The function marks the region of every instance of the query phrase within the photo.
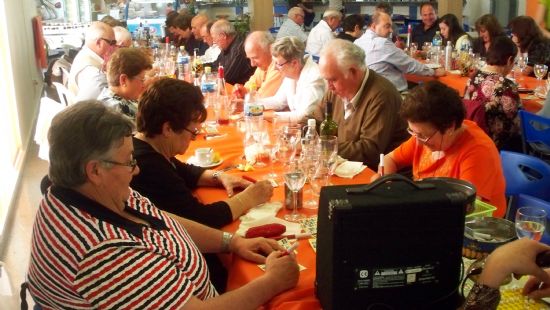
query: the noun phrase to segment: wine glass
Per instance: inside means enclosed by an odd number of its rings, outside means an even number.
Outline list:
[[[298,203],[298,193],[304,185],[306,180],[306,174],[302,166],[298,161],[295,161],[289,165],[289,169],[287,171],[284,175],[284,180],[286,185],[292,192],[293,200],[293,204],[292,213],[284,215],[285,220],[293,222],[298,222],[305,217],[303,214],[298,213],[297,209]]]
[[[279,137],[279,148],[278,153],[281,158],[281,161],[285,164],[287,164],[294,159],[298,143],[300,143],[301,139],[301,129],[298,127],[284,126]]]
[[[270,144],[264,145],[264,149],[265,154],[269,156],[269,162],[265,161],[270,165],[270,171],[269,173],[265,175],[265,179],[270,180],[274,180],[278,178],[279,176],[274,170],[274,164],[277,160],[278,150],[279,146],[277,142],[276,144]]]
[[[333,174],[338,164],[338,142],[336,136],[324,136],[319,138],[320,152],[320,162],[327,171],[327,178],[326,185],[329,185],[330,178]]]
[[[545,93],[544,85],[543,87],[542,84],[542,78],[547,74],[548,70],[548,66],[544,64],[535,64],[534,69],[535,76],[537,77],[537,83],[538,85],[535,90],[535,93]]]
[[[410,56],[414,58],[416,55],[417,49],[418,51],[418,47],[417,43],[413,42],[410,44],[409,53],[410,51]]]
[[[320,149],[320,145],[316,145],[311,147],[310,147],[307,153],[302,152],[302,162],[304,166],[306,173],[307,180],[310,186],[309,190],[305,192],[309,195],[309,198],[303,205],[304,208],[311,209],[317,209],[318,205],[318,194],[316,194],[316,188],[318,184],[317,176],[317,172],[319,165],[319,161],[321,152]]]
[[[515,225],[518,238],[526,237],[533,240],[539,241],[542,237],[542,235],[545,229],[546,222],[546,218],[547,214],[543,209],[535,207],[520,207],[516,212]]]

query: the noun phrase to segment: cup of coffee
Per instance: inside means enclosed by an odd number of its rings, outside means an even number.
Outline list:
[[[195,154],[196,162],[199,165],[203,166],[210,165],[212,162],[213,156],[213,152],[212,148],[199,148],[195,150]]]

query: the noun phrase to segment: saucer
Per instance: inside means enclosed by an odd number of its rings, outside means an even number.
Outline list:
[[[442,66],[438,64],[428,63],[426,64],[425,64],[428,68],[432,69],[436,69],[441,67]]]
[[[197,162],[195,156],[191,156],[187,161],[188,164],[190,164],[204,168],[210,168],[215,167],[223,163],[223,159],[218,160],[220,161],[209,163],[211,164],[202,165],[198,163]]]

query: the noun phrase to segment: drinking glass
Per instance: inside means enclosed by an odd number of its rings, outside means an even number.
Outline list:
[[[338,144],[336,136],[324,136],[319,138],[320,150],[320,163],[325,169],[327,174],[327,178],[326,185],[330,185],[330,178],[333,174],[338,164]]]
[[[318,191],[316,192],[315,188],[319,180],[316,180],[318,167],[319,167],[320,151],[320,144],[310,148],[307,153],[302,152],[302,163],[306,172],[307,181],[310,186],[309,190],[303,192],[306,194],[308,194],[309,198],[303,205],[304,208],[311,209],[317,209],[318,205]]]
[[[539,241],[542,237],[542,235],[545,229],[546,221],[546,213],[543,209],[535,207],[530,207],[528,206],[519,208],[516,212],[515,225],[518,238],[526,237],[533,240]]]
[[[293,222],[298,222],[305,217],[303,214],[298,213],[297,209],[298,203],[298,193],[304,185],[306,180],[306,174],[301,165],[298,161],[295,161],[289,165],[289,169],[287,171],[284,175],[284,180],[286,185],[292,192],[293,200],[293,204],[292,213],[284,215],[285,220]]]
[[[294,158],[296,154],[297,147],[301,140],[301,129],[298,127],[284,126],[279,137],[279,148],[278,153],[280,157],[283,164],[289,164]]]
[[[544,64],[535,64],[534,69],[535,76],[537,77],[537,86],[535,90],[536,94],[540,93],[542,94],[546,94],[544,85],[542,81],[542,78],[544,78],[548,71],[548,66]]]
[[[279,147],[277,143],[273,144],[269,144],[265,145],[263,149],[266,154],[268,154],[269,158],[269,162],[266,161],[269,166],[270,164],[270,171],[269,173],[265,175],[265,179],[269,179],[276,180],[279,176],[274,170],[274,164],[277,160],[278,147]]]

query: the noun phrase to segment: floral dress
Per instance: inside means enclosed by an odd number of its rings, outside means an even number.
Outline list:
[[[485,108],[485,119],[489,136],[492,138],[499,150],[503,150],[521,151],[521,135],[518,111],[523,109],[516,84],[500,74],[480,71],[478,71],[468,82],[464,98],[482,102]]]

